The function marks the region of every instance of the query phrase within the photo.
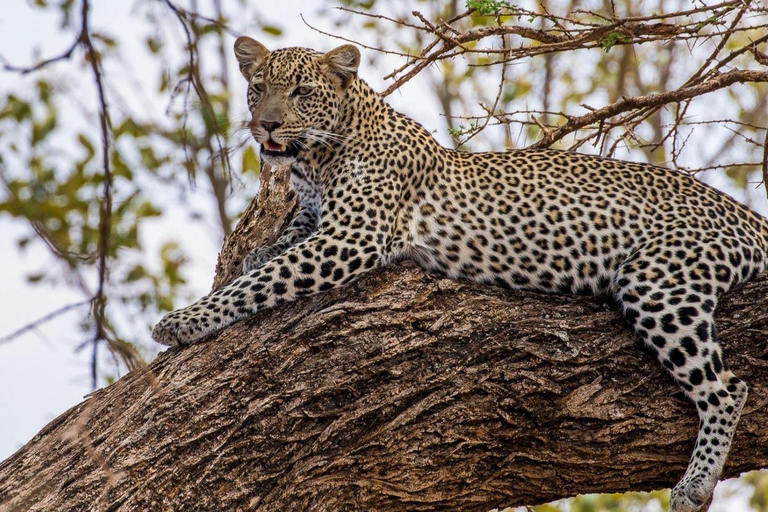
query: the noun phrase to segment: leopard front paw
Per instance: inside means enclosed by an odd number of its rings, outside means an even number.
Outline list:
[[[181,309],[169,313],[163,317],[159,323],[154,326],[152,333],[152,338],[158,343],[169,346],[185,346],[193,343],[204,337],[207,333],[198,319],[195,319],[194,315],[190,313],[185,309]]]

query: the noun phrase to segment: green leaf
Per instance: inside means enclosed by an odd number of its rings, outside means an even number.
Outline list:
[[[270,26],[266,25],[268,26],[262,26],[262,30],[266,33],[270,34],[274,36],[279,36],[281,35],[283,31],[279,28],[275,26]]]
[[[84,134],[80,133],[78,136],[78,140],[82,146],[86,149],[87,154],[91,157],[95,154],[95,149],[93,145]]]
[[[113,175],[125,178],[128,180],[133,180],[133,172],[130,167],[126,164],[119,152],[113,151],[111,161],[113,169]]]
[[[31,283],[36,283],[42,281],[42,279],[46,276],[42,273],[35,273],[27,276],[27,281]]]
[[[626,34],[618,32],[612,32],[599,41],[599,46],[607,53],[617,44],[627,44],[632,42],[632,37]]]
[[[143,266],[139,264],[133,267],[128,273],[125,278],[126,282],[134,282],[139,280],[147,276],[148,274],[146,270]]]
[[[491,0],[466,0],[466,7],[469,9],[474,9],[478,14],[485,15],[492,15],[500,13],[503,9],[514,11],[518,10],[516,6],[512,6],[509,2],[505,1]]]
[[[112,49],[116,48],[118,42],[114,38],[106,34],[102,33],[93,33],[92,31],[91,36],[93,39],[101,41],[107,48]]]
[[[202,36],[213,33],[216,34],[222,34],[222,29],[220,25],[211,23],[206,25],[202,27],[198,30],[198,36]]]
[[[38,91],[38,95],[40,99],[44,104],[49,105],[51,100],[53,89],[52,85],[47,81],[43,80],[39,80],[36,85]]]
[[[251,173],[257,176],[260,174],[260,159],[257,157],[256,152],[253,146],[247,146],[243,152],[242,161],[242,174],[245,175]]]
[[[152,37],[147,37],[145,41],[148,48],[153,55],[159,53],[162,48],[162,44],[160,40],[156,38]]]
[[[57,123],[56,118],[55,111],[50,110],[44,121],[39,123],[33,123],[32,138],[32,144],[33,146],[45,139],[55,128]]]
[[[162,210],[158,208],[152,203],[149,201],[145,201],[140,204],[136,210],[136,216],[141,218],[148,217],[156,217],[162,215]]]
[[[26,102],[11,94],[6,98],[6,102],[0,113],[0,120],[9,117],[20,123],[26,119],[31,119],[32,115],[32,111],[30,103]]]

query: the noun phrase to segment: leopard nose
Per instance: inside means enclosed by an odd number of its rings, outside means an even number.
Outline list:
[[[282,125],[284,123],[281,121],[267,121],[264,120],[260,121],[261,126],[268,132],[272,132],[273,131]]]

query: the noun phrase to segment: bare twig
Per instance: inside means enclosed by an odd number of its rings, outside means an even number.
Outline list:
[[[434,62],[467,53],[503,54],[506,58],[495,62],[469,65],[488,66],[501,64],[529,57],[589,48],[644,44],[655,41],[678,41],[706,39],[721,35],[721,39],[716,49],[688,85],[696,83],[702,73],[714,63],[714,72],[726,63],[714,61],[734,33],[765,28],[768,24],[748,25],[740,22],[750,6],[750,1],[734,0],[713,5],[669,13],[662,13],[645,16],[631,16],[615,19],[606,19],[607,23],[598,24],[581,21],[572,16],[565,18],[550,14],[515,8],[512,14],[516,16],[526,16],[548,20],[553,27],[532,28],[528,26],[500,23],[495,26],[488,26],[462,31],[448,23],[434,24],[415,10],[412,15],[422,21],[422,26],[384,16],[343,9],[346,11],[383,20],[401,26],[422,31],[435,37],[418,56],[409,56],[408,62],[384,78],[398,78],[382,92],[383,97],[389,95]],[[509,49],[491,49],[479,46],[472,48],[466,45],[492,36],[516,36],[537,43]],[[734,10],[738,13],[725,30],[712,33],[701,33],[704,27],[721,23],[720,18]],[[697,21],[692,14],[712,13],[706,22]],[[379,48],[374,50],[395,54],[399,53]],[[668,23],[670,19],[680,20],[676,23]],[[468,16],[468,11],[456,18]],[[594,12],[584,13],[595,16]],[[648,111],[649,116],[656,111]]]
[[[83,31],[81,30],[69,48],[59,55],[42,61],[33,65],[26,67],[16,66],[11,64],[0,54],[0,64],[1,62],[5,71],[18,73],[25,75],[37,71],[57,62],[69,59],[77,48],[82,44]]]
[[[481,125],[474,129],[469,135],[459,142],[458,146],[464,145],[486,128],[490,120],[497,109],[500,101],[503,94],[506,75],[508,65],[506,57],[502,57],[503,62],[500,74],[497,92],[492,107],[485,109],[487,110],[487,114],[484,118]],[[502,49],[507,49],[507,41],[505,36],[501,36]]]
[[[411,55],[399,52],[383,49],[363,43],[358,40],[351,39],[324,31],[308,23],[302,14],[299,14],[304,24],[309,28],[323,35],[354,44],[363,48],[379,52],[379,53],[395,55],[409,58],[419,58]]]
[[[24,334],[68,312],[72,310],[86,305],[91,303],[92,299],[67,305],[53,311],[38,319],[33,321],[5,336],[0,339],[0,345],[10,342]]]
[[[189,101],[190,87],[194,90],[199,99],[203,114],[209,118],[211,126],[215,126],[216,114],[206,89],[200,76],[200,58],[195,21],[196,17],[189,12],[179,7],[170,0],[162,0],[165,5],[173,12],[183,29],[187,42],[188,63],[187,68],[187,75],[184,81],[186,86],[185,103]],[[213,189],[217,202],[217,209],[224,236],[232,232],[231,220],[226,212],[225,206],[226,194],[226,185],[229,180],[231,169],[226,141],[222,141],[220,134],[214,130],[213,137],[216,142],[217,150],[213,149],[208,138],[205,142],[212,157],[210,164],[205,170],[206,176],[209,180]],[[220,162],[224,176],[223,182],[216,174],[213,160],[217,155]],[[185,112],[182,130],[186,133],[186,123],[187,117]],[[183,144],[187,145],[184,151],[188,151],[188,142],[184,133]]]

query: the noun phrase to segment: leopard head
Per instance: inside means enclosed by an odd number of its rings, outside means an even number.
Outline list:
[[[305,48],[294,47],[270,51],[260,43],[251,38],[243,36],[235,41],[234,48],[241,72],[249,84],[247,99],[252,118],[249,125],[252,135],[261,146],[262,161],[272,165],[289,165],[301,152],[310,148],[321,139],[323,133],[333,132],[345,92],[356,75],[361,55],[354,45],[344,45],[324,54]]]

